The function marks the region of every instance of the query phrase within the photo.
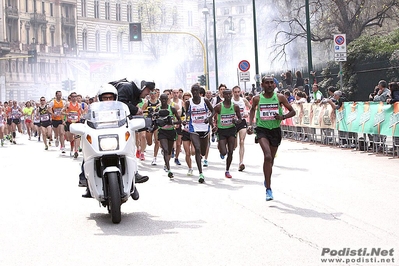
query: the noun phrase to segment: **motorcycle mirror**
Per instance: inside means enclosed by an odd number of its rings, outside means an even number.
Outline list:
[[[165,109],[163,109],[159,111],[159,115],[162,117],[165,117],[169,115],[169,110]]]

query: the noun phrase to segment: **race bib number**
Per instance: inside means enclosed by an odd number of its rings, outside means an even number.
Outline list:
[[[71,112],[69,113],[68,113],[67,117],[69,121],[73,123],[78,121],[79,120],[79,116],[77,112]]]
[[[278,104],[261,104],[260,107],[260,119],[263,120],[275,120],[274,116],[279,113],[279,109]]]
[[[220,122],[222,126],[229,126],[233,125],[233,119],[235,115],[236,114],[230,114],[226,115],[221,115],[220,118]]]
[[[63,109],[59,108],[55,108],[57,109],[54,109],[54,115],[56,116],[60,116],[61,114],[61,110]]]
[[[40,116],[40,121],[45,122],[45,121],[49,121],[50,119],[50,118],[49,114],[43,114],[41,115]]]

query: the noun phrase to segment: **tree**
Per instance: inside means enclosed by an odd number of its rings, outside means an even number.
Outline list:
[[[399,0],[315,0],[310,2],[311,41],[321,43],[332,40],[333,34],[345,33],[347,38],[347,44],[358,38],[364,34],[372,35],[381,34],[398,20]],[[285,57],[287,48],[298,39],[306,38],[306,24],[305,1],[283,0],[275,0],[274,5],[279,12],[274,20],[278,30],[275,36],[276,58]]]

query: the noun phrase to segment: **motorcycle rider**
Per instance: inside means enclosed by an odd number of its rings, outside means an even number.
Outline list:
[[[116,88],[112,85],[110,84],[105,84],[103,85],[102,85],[98,93],[98,100],[101,101],[116,101],[118,98],[118,92]],[[86,193],[81,196],[85,198],[90,198],[92,197],[89,189],[86,182],[84,171],[84,160],[81,167],[82,171],[80,175],[79,176],[79,186],[87,186]],[[142,176],[137,173],[139,172],[136,172],[135,177],[135,183],[143,183],[149,180],[148,176]],[[136,200],[139,198],[139,194],[137,188],[134,191],[131,195],[134,200]],[[131,192],[132,190],[133,192],[133,186],[132,188]]]

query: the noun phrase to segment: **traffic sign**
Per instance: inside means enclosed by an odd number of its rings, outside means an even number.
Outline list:
[[[334,55],[334,60],[337,61],[347,61],[346,46],[346,34],[337,34],[333,36]]]
[[[249,70],[250,69],[250,65],[249,61],[245,60],[243,60],[239,62],[238,67],[240,71],[245,72]]]
[[[250,72],[240,72],[240,81],[243,82],[249,82],[250,80]]]

